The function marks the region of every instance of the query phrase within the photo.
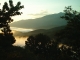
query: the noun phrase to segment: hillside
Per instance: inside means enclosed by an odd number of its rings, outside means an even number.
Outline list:
[[[60,31],[60,30],[65,28],[65,26],[59,26],[61,27],[57,27],[49,29],[40,29],[29,32],[25,33],[19,32],[18,31],[14,33],[14,36],[21,36],[25,37],[26,36],[35,35],[41,33],[45,34],[51,37],[53,37],[56,32]]]
[[[62,26],[67,24],[66,20],[64,20],[61,18],[59,18],[65,14],[63,13],[57,13],[59,14],[55,14],[47,15],[43,17],[34,19],[24,20],[17,21],[10,24],[11,27],[17,27],[21,28],[34,29],[49,29],[55,27]]]

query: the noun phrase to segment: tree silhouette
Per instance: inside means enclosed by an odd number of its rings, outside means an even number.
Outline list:
[[[3,45],[1,46],[5,45],[4,46],[11,45],[14,43],[15,43],[15,38],[13,37],[13,33],[12,33],[10,28],[9,23],[13,22],[13,19],[11,18],[12,16],[21,15],[23,13],[18,11],[24,7],[24,6],[21,5],[21,2],[17,2],[17,3],[14,7],[13,2],[12,0],[9,0],[9,5],[6,1],[2,7],[2,9],[0,9],[0,28],[3,28],[1,29],[2,33],[0,35],[1,39],[0,37],[0,45]]]
[[[62,30],[58,33],[55,34],[56,38],[56,40],[60,40],[58,41],[69,46],[69,47],[73,47],[72,48],[68,50],[66,49],[67,55],[69,54],[67,51],[71,51],[70,52],[74,51],[72,55],[70,55],[74,57],[72,57],[73,59],[72,60],[76,57],[76,60],[80,59],[79,57],[80,55],[79,56],[80,52],[79,49],[80,51],[80,36],[79,38],[80,34],[80,12],[76,12],[78,11],[72,9],[71,6],[67,6],[69,7],[65,7],[65,11],[64,9],[65,15],[60,18],[62,18],[66,20],[67,20],[67,24],[66,28]],[[64,50],[63,49],[63,51],[64,51]],[[74,54],[74,52],[75,52],[75,53]]]
[[[60,54],[60,49],[58,47],[58,43],[55,41],[50,39],[47,35],[42,34],[38,34],[34,36],[29,36],[26,42],[25,41],[26,47],[27,48],[29,48],[29,50],[36,54],[36,55],[40,57],[41,58],[38,58],[42,60],[43,57],[44,59],[43,60],[45,59],[45,60],[49,60],[56,59],[57,60],[57,58]]]
[[[26,42],[26,46],[30,48],[31,50],[36,51],[34,52],[38,54],[39,52],[39,54],[42,53],[44,53],[44,50],[49,46],[50,42],[50,38],[47,36],[43,34],[39,34],[35,36],[29,36],[29,37]]]

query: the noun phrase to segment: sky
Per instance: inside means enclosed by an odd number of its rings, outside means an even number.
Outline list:
[[[17,0],[13,0],[13,3],[16,5],[17,2],[19,1],[23,4],[21,5],[24,5],[24,8],[20,11],[24,13],[23,14],[19,16],[12,17],[14,20],[15,21],[21,20],[32,19],[41,17],[46,15],[51,14],[62,12],[63,12],[63,11],[65,8],[65,6],[72,6],[73,9],[79,11],[80,13],[80,0]],[[1,8],[4,3],[4,2],[8,2],[10,0],[0,0],[1,5],[0,8]]]

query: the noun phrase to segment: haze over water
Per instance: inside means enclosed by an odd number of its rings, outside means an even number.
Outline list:
[[[16,41],[13,45],[23,47],[25,46],[25,40],[26,42],[28,37],[15,37]]]
[[[13,45],[23,47],[25,46],[25,40],[26,42],[28,37],[27,36],[25,37],[15,37],[16,41]],[[11,31],[12,29],[14,31],[13,34],[16,34],[15,31],[17,31],[25,33],[28,32],[33,31],[33,29],[27,29],[23,28],[11,27]]]

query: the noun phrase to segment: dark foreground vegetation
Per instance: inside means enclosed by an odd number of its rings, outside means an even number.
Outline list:
[[[25,41],[25,47],[21,48],[22,47],[13,46],[13,45],[16,41],[13,35],[13,34],[10,29],[9,22],[10,24],[13,20],[12,21],[11,16],[20,15],[21,15],[21,12],[18,11],[24,7],[22,5],[21,7],[21,2],[18,2],[15,7],[13,4],[13,1],[11,0],[9,0],[9,5],[10,5],[9,7],[7,2],[4,3],[4,4],[2,8],[1,10],[0,8],[0,28],[2,28],[2,33],[0,33],[0,60],[80,60],[80,13],[75,10],[72,9],[71,6],[65,7],[65,11],[64,9],[65,15],[60,18],[62,18],[66,20],[67,20],[67,24],[65,28],[61,30],[54,34],[54,37],[56,38],[50,38],[50,37],[46,35],[41,33],[34,36],[33,35],[28,37],[27,41]]]

